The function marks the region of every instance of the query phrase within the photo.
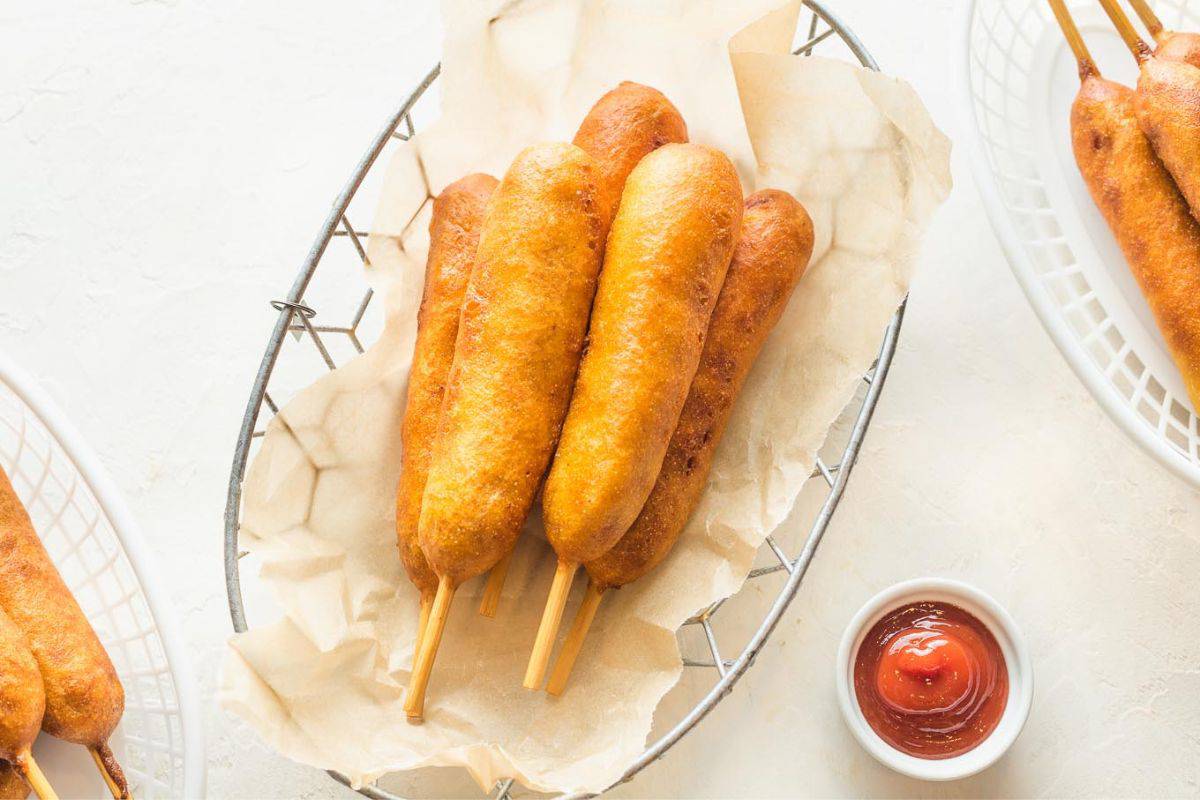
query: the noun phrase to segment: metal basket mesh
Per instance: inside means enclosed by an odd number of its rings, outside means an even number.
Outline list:
[[[287,398],[314,380],[322,369],[333,369],[364,350],[382,324],[372,291],[361,292],[362,281],[352,275],[366,263],[366,231],[350,220],[371,218],[378,198],[378,185],[390,148],[408,139],[437,111],[427,90],[440,74],[436,66],[389,120],[338,199],[287,298],[270,303],[279,314],[252,392],[235,454],[226,515],[226,573],[231,615],[236,632],[248,630],[239,561],[246,555],[237,546],[242,481],[245,469],[270,420]],[[618,783],[624,782],[662,755],[716,706],[748,669],[799,588],[802,579],[845,488],[891,362],[903,316],[902,305],[887,328],[875,366],[866,375],[819,457],[809,487],[819,486],[824,495],[811,504],[815,510],[808,527],[798,522],[793,527],[806,533],[797,543],[768,538],[748,579],[759,591],[738,593],[759,603],[753,617],[759,622],[750,635],[723,629],[716,618],[726,601],[715,602],[686,621],[679,634],[685,667],[710,677],[699,683],[703,695],[631,765]],[[817,0],[805,0],[808,12],[797,32],[796,54],[808,55],[818,48],[823,56],[843,54],[874,70],[876,65],[858,39]],[[362,795],[387,800],[400,797],[377,784],[361,788]],[[512,781],[501,781],[492,792],[499,799],[515,791]],[[331,772],[335,778],[347,784],[345,777]]]

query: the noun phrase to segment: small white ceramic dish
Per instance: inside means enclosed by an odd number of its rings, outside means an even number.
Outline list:
[[[893,585],[871,598],[853,617],[843,635],[837,655],[836,689],[841,709],[847,724],[862,746],[876,759],[893,770],[914,778],[933,781],[949,781],[967,777],[990,767],[1008,750],[1024,726],[1031,706],[1033,683],[1031,663],[1023,638],[1010,615],[988,595],[962,582],[937,578],[920,578]],[[989,737],[967,753],[947,759],[921,759],[896,750],[875,733],[863,715],[853,691],[853,671],[856,655],[866,633],[886,614],[904,604],[937,601],[953,604],[975,616],[990,630],[1001,648],[1008,673],[1009,697],[1002,717]]]

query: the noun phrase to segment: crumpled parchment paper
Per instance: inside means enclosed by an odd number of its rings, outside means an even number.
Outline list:
[[[392,157],[369,244],[368,279],[386,301],[386,330],[367,353],[322,378],[286,405],[272,422],[246,478],[241,537],[263,562],[260,577],[278,601],[285,617],[232,638],[222,677],[221,702],[285,756],[368,782],[384,773],[424,766],[462,765],[486,788],[505,776],[545,791],[598,791],[607,787],[643,749],[656,705],[681,674],[675,629],[696,610],[738,590],[761,543],[787,515],[810,473],[816,452],[877,352],[883,330],[909,285],[919,238],[931,213],[949,191],[949,144],[906,83],[838,61],[789,55],[799,1],[574,0],[446,1],[441,118]],[[747,190],[781,187],[805,202],[818,232],[813,261],[753,370],[716,459],[708,492],[671,557],[650,576],[605,598],[566,693],[560,699],[522,689],[522,677],[555,564],[535,512],[517,549],[496,620],[477,615],[482,578],[462,586],[455,600],[429,690],[425,725],[408,725],[401,705],[412,657],[418,602],[395,553],[393,501],[400,467],[398,433],[423,278],[431,195],[469,171],[487,171],[499,178],[516,152],[534,140],[569,140],[591,103],[622,79],[662,89],[684,114],[693,141],[719,146],[735,161]],[[579,578],[564,624],[564,633],[585,583]]]

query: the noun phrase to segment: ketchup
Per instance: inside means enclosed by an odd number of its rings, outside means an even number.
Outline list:
[[[885,742],[904,753],[928,760],[954,757],[975,748],[996,728],[1008,701],[1008,678],[1004,657],[994,636],[976,617],[950,603],[924,602],[902,606],[885,615],[867,634],[859,648],[854,665],[854,684],[857,701],[869,725]]]

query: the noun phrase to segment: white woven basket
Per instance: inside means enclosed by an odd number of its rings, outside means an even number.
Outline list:
[[[972,0],[963,6],[957,78],[973,171],[990,218],[1014,272],[1041,321],[1072,368],[1112,419],[1132,438],[1171,471],[1200,487],[1200,434],[1198,420],[1141,293],[1076,168],[1070,145],[1069,110],[1078,86],[1075,64],[1045,0]],[[1136,81],[1137,67],[1094,0],[1079,0],[1070,7],[1103,74],[1131,86]],[[1200,30],[1200,0],[1165,0],[1153,4],[1169,29]]]
[[[0,355],[0,465],[10,477],[48,551],[109,652],[126,692],[126,710],[121,724],[110,742],[129,780],[132,793],[140,800],[204,796],[204,770],[202,732],[194,679],[186,661],[173,616],[146,557],[140,535],[127,510],[92,451],[44,393],[12,363]],[[41,736],[33,751],[40,765],[61,797],[105,797],[106,789],[85,749]]]

